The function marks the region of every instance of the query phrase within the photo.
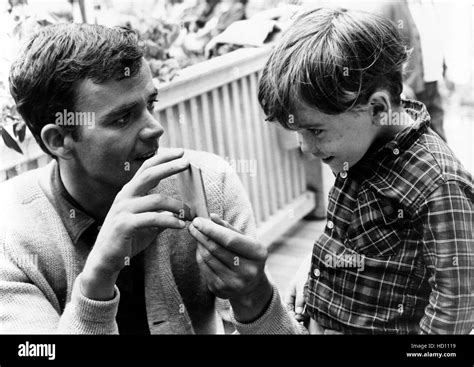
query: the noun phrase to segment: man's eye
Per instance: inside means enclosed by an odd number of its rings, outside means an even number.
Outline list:
[[[119,126],[124,126],[128,124],[130,119],[130,113],[128,113],[122,117],[121,118],[114,121],[114,125]]]
[[[324,131],[320,129],[312,129],[310,130],[314,135],[318,136],[322,134],[321,133]]]
[[[155,107],[155,103],[158,102],[158,99],[154,99],[154,100],[149,102],[147,107],[149,111],[153,111]]]

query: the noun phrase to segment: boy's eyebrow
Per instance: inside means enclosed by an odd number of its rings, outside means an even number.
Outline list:
[[[290,130],[294,130],[295,131],[303,129],[319,129],[325,126],[321,123],[316,123],[299,125],[295,123],[293,124],[288,123],[287,125]]]
[[[102,121],[107,121],[112,118],[120,115],[134,108],[139,102],[132,102],[118,107],[108,112],[103,116]],[[158,96],[158,92],[157,88],[154,88],[153,92],[149,95],[148,100],[150,100],[157,97]]]

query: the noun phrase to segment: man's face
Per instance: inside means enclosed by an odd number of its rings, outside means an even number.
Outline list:
[[[336,115],[329,115],[304,105],[300,105],[297,113],[294,117],[293,126],[298,132],[300,140],[300,145],[303,152],[312,154],[322,159],[324,163],[328,164],[333,172],[340,172],[348,169],[355,165],[363,156],[367,151],[373,142],[378,132],[378,128],[373,124],[368,111],[366,110],[358,112],[347,112]]]
[[[92,112],[95,117],[95,126],[91,128],[84,126],[77,126],[80,130],[80,139],[73,144],[73,152],[74,158],[71,162],[78,177],[82,180],[92,180],[98,183],[120,190],[133,176],[146,159],[155,154],[158,148],[159,137],[165,132],[153,115],[154,104],[157,96],[157,90],[153,83],[152,78],[148,64],[143,60],[141,68],[137,75],[120,80],[111,80],[101,84],[96,84],[89,80],[81,81],[77,87],[76,108],[77,112]]]

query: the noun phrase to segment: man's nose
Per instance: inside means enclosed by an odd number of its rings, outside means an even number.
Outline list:
[[[146,119],[146,125],[140,132],[140,139],[143,140],[156,140],[163,135],[164,131],[163,127],[158,120],[154,117],[153,113],[148,113]]]

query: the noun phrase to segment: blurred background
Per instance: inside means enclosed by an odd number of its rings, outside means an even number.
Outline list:
[[[277,286],[284,290],[303,257],[310,253],[313,244],[325,225],[326,197],[334,179],[332,173],[317,160],[301,153],[296,135],[264,122],[256,97],[259,76],[272,45],[291,24],[292,17],[303,9],[322,6],[343,6],[377,12],[390,18],[392,7],[405,7],[411,13],[411,23],[391,17],[401,32],[417,30],[417,39],[406,39],[407,43],[418,42],[425,56],[421,65],[424,69],[423,89],[417,90],[407,81],[404,95],[424,101],[436,124],[436,130],[447,142],[470,172],[474,172],[474,91],[473,87],[474,65],[474,0],[343,1],[292,0],[107,0],[0,0],[0,133],[0,181],[7,180],[27,170],[45,165],[50,160],[39,148],[17,113],[8,88],[9,67],[23,41],[33,32],[49,24],[64,22],[83,22],[132,28],[139,33],[160,95],[156,113],[166,132],[163,145],[210,151],[223,157],[241,178],[254,208],[260,239],[272,250],[268,264]]]

